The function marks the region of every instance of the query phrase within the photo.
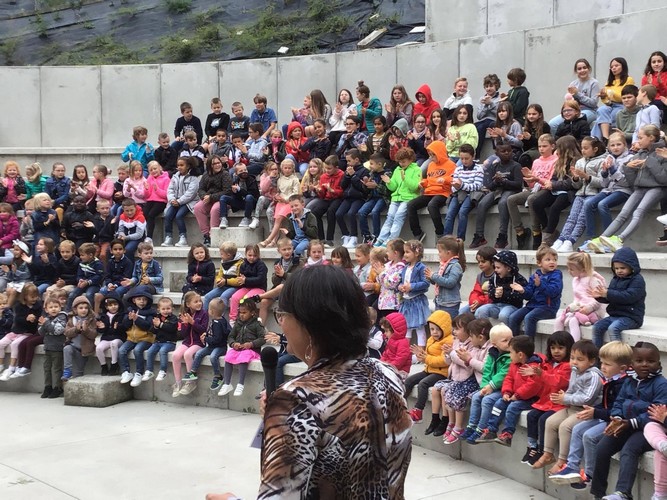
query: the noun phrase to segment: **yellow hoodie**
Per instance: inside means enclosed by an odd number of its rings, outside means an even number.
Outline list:
[[[442,350],[443,345],[447,344],[451,346],[453,342],[451,317],[446,311],[437,310],[429,316],[427,324],[432,323],[437,326],[442,330],[443,334],[442,338],[436,342],[431,335],[427,341],[425,362],[425,372],[436,374],[440,374],[446,377],[448,374],[448,365]]]

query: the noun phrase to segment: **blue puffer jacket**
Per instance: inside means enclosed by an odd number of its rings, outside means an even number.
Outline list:
[[[610,413],[612,417],[620,417],[629,420],[630,424],[633,429],[642,429],[650,420],[647,412],[650,405],[663,405],[667,404],[667,381],[662,375],[661,371],[651,374],[647,379],[639,380],[633,370],[629,370],[625,381],[615,401]]]
[[[614,276],[609,285],[606,298],[596,299],[600,302],[609,304],[607,308],[607,314],[612,317],[626,317],[636,320],[640,327],[643,323],[645,312],[646,284],[640,273],[641,269],[636,253],[630,247],[621,247],[614,255],[611,261],[613,274],[613,266],[614,262],[622,263],[630,267],[632,272],[628,277],[622,278]]]
[[[59,179],[54,176],[47,179],[45,189],[54,202],[52,207],[54,208],[67,206],[69,203],[69,199],[71,183],[71,178],[65,177]]]
[[[557,269],[545,274],[539,268],[534,275],[530,276],[529,282],[524,288],[524,298],[528,299],[526,306],[530,308],[546,308],[557,312],[560,306],[563,285],[562,272]],[[540,286],[535,286],[535,274],[540,276]]]

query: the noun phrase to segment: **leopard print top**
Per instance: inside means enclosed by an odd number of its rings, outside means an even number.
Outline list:
[[[411,422],[403,395],[404,387],[402,380],[395,369],[375,359],[364,358],[349,360],[321,360],[303,374],[287,382],[269,398],[265,414],[264,446],[262,453],[261,472],[262,478],[258,499],[404,499],[404,482],[411,456]]]

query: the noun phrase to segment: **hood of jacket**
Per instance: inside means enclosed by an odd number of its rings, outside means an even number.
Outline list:
[[[431,152],[435,155],[437,160],[436,163],[440,164],[443,163],[449,159],[446,146],[444,142],[440,141],[434,141],[426,147],[427,151]]]
[[[512,251],[502,250],[493,256],[493,260],[501,263],[511,268],[512,274],[519,274],[519,268],[516,254]]]
[[[118,313],[123,313],[124,307],[123,301],[116,291],[112,291],[104,298],[101,304],[101,308],[105,313],[108,312],[107,308],[107,304],[109,300],[115,300],[119,304]],[[150,300],[152,301],[152,295]]]
[[[292,121],[288,124],[287,131],[287,135],[286,139],[289,139],[293,130],[297,128],[301,129],[302,134],[300,138],[305,140],[305,132],[303,126],[297,121]]]
[[[452,329],[451,316],[447,312],[440,310],[436,310],[428,317],[427,322],[432,323],[441,329],[443,333],[443,339],[446,337],[451,335]]]
[[[143,285],[139,285],[128,292],[125,296],[126,300],[131,303],[131,299],[135,297],[143,297],[147,298],[148,302],[143,309],[148,309],[152,306],[153,302],[153,297],[148,287]]]
[[[423,105],[427,107],[433,102],[432,94],[431,90],[428,84],[422,84],[418,89],[415,95],[418,103],[419,101],[418,94],[423,94],[426,98],[426,103]]]
[[[393,332],[392,338],[393,336],[398,340],[405,338],[407,331],[407,323],[405,317],[399,312],[388,314],[385,318],[390,324],[392,328]]]
[[[403,137],[407,136],[409,129],[409,125],[406,119],[404,118],[399,118],[392,126],[392,128],[396,128],[401,132]]]
[[[638,258],[636,252],[632,249],[628,247],[623,247],[615,252],[611,260],[612,274],[613,272],[613,263],[618,262],[626,265],[630,267],[633,275],[640,273],[641,270]]]

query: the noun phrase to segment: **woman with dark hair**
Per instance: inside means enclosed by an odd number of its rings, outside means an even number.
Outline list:
[[[615,119],[618,112],[623,108],[621,96],[623,87],[630,84],[634,84],[634,80],[628,73],[628,65],[626,60],[621,57],[617,57],[611,60],[609,72],[606,84],[600,91],[599,96],[604,105],[599,107],[597,120],[591,134],[607,143],[612,125],[616,123]]]
[[[367,133],[374,133],[374,119],[378,116],[382,115],[382,105],[379,99],[375,97],[371,98],[369,87],[365,85],[363,81],[359,81],[358,86],[356,90],[356,94],[359,101],[357,105],[357,115],[361,120],[361,130]]]
[[[411,425],[402,391],[404,386],[400,376],[394,368],[366,355],[370,320],[361,287],[347,272],[334,266],[313,266],[296,271],[285,284],[280,296],[280,309],[274,313],[288,341],[287,349],[309,366],[305,372],[280,386],[268,399],[264,415],[264,429],[261,465],[261,482],[258,498],[334,498],[338,499],[381,498],[404,498],[404,483],[411,456]]]
[[[412,119],[414,104],[409,97],[404,86],[399,84],[392,87],[390,102],[384,105],[387,113],[386,117],[389,128],[399,119],[403,118],[408,122],[409,126],[412,126]]]

